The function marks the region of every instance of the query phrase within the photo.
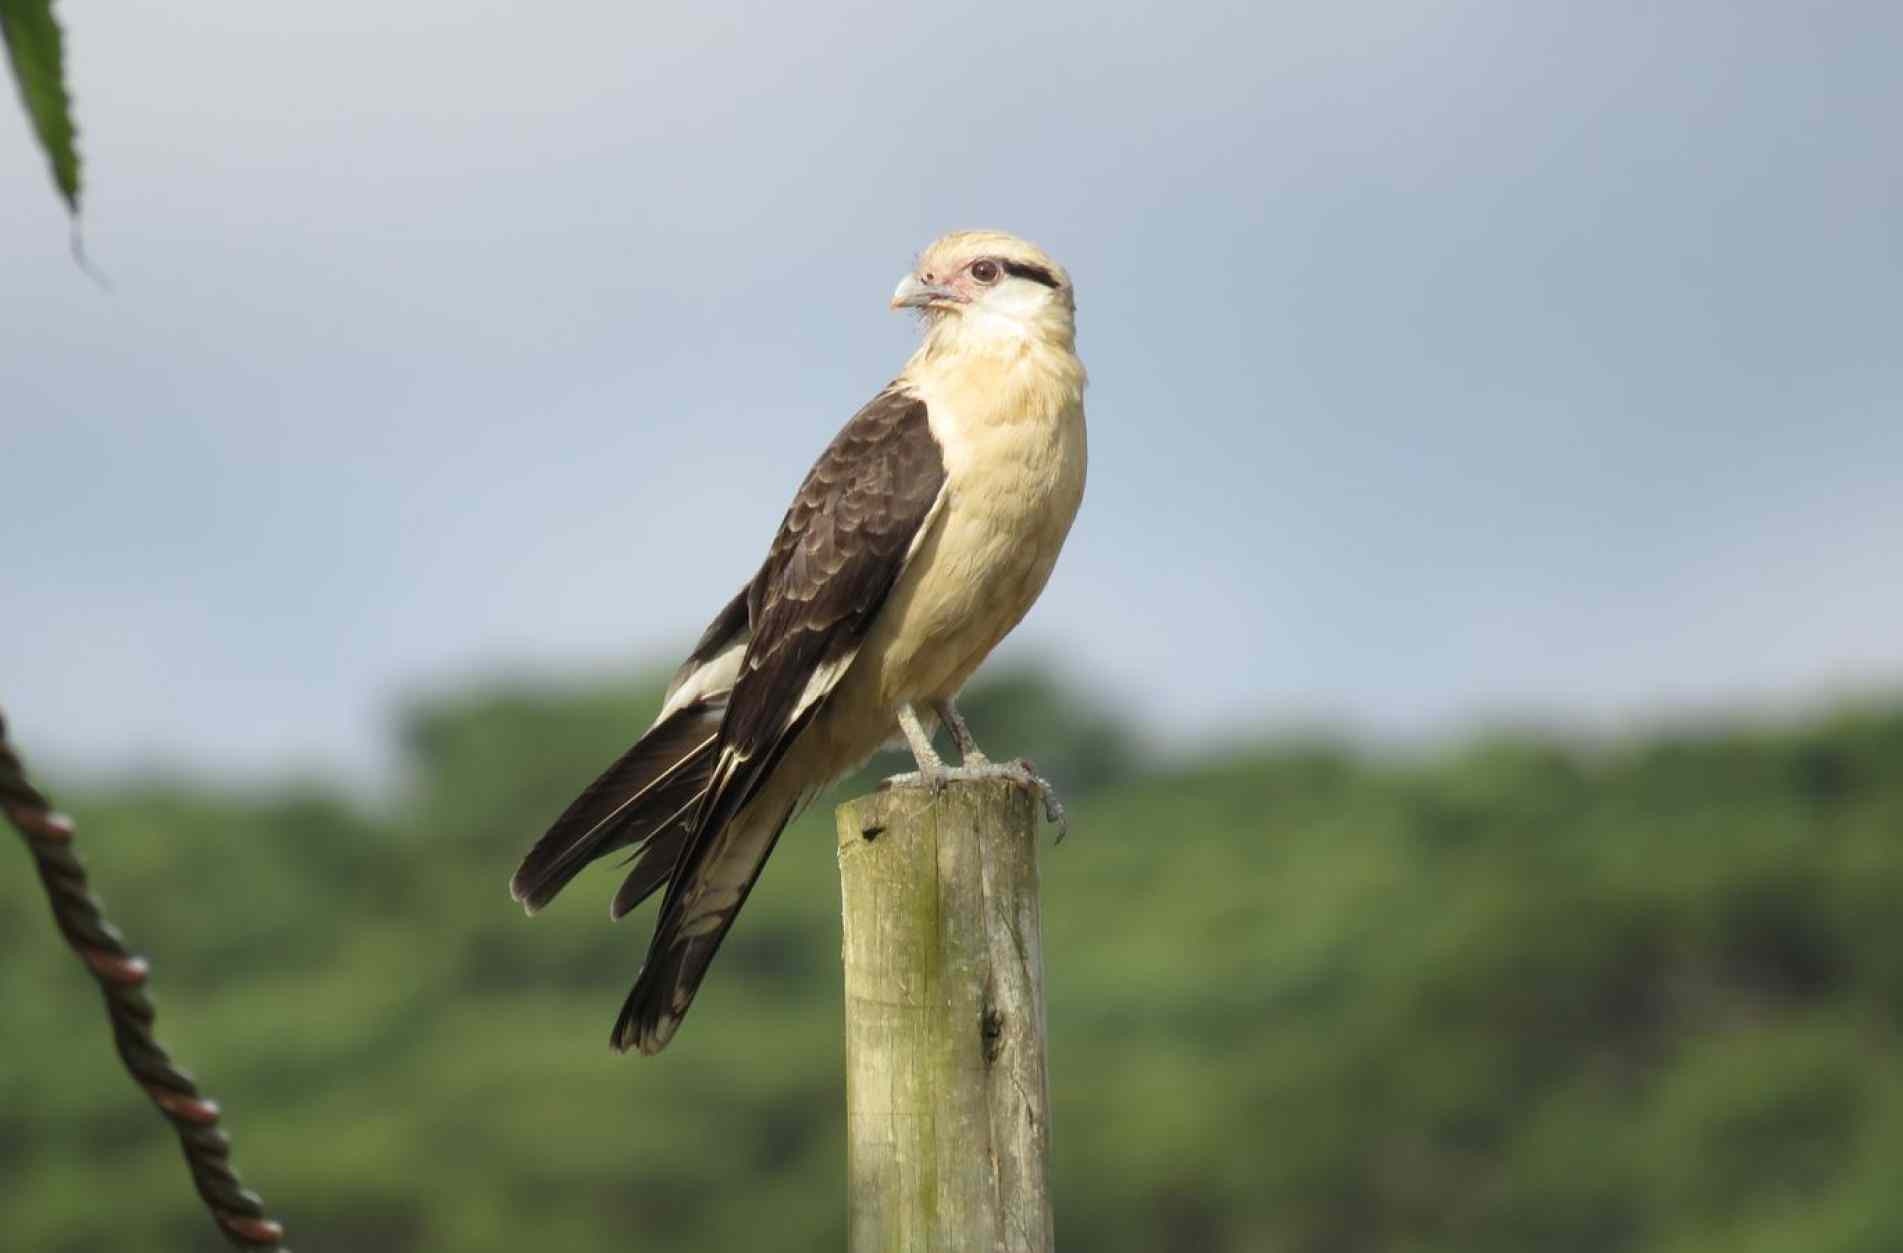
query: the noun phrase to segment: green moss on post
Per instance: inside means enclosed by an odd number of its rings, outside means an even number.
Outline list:
[[[952,783],[936,801],[920,788],[891,789],[845,803],[837,811],[844,936],[850,1253],[980,1250],[1044,1253],[1054,1247],[1047,1173],[1049,1128],[1037,867],[1038,812],[1033,798],[1008,782]]]

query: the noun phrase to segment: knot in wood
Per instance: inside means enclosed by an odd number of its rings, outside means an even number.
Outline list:
[[[995,1007],[987,1007],[981,1015],[981,1042],[983,1058],[987,1066],[995,1062],[1003,1047],[1004,1014]]]

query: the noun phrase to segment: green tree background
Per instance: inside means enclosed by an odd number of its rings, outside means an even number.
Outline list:
[[[969,709],[987,742],[1033,750],[1072,798],[1076,836],[1044,857],[1056,1199],[1064,1247],[1124,1250],[1878,1252],[1903,1248],[1902,954],[1895,917],[1903,876],[1903,702],[1874,701],[1774,727],[1708,723],[1593,744],[1534,734],[1487,735],[1427,756],[1382,755],[1333,741],[1267,738],[1159,764],[1140,750],[1140,733],[1079,692],[1008,672],[974,692]],[[378,811],[321,782],[241,791],[154,780],[55,791],[74,814],[109,908],[154,960],[164,1036],[227,1104],[241,1169],[291,1227],[294,1248],[366,1250],[819,1248],[843,1246],[843,1108],[836,883],[825,802],[788,834],[674,1049],[653,1061],[610,1055],[606,1031],[646,941],[649,912],[609,925],[610,870],[592,870],[540,918],[524,919],[503,885],[525,843],[636,731],[659,688],[651,677],[557,684],[500,683],[421,701],[401,714],[409,777],[399,801]],[[190,1194],[169,1132],[117,1070],[92,988],[59,942],[23,860],[0,886],[0,1204],[8,1249],[215,1249],[222,1245]]]

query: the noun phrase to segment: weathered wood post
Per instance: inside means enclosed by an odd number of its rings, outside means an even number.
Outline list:
[[[1054,1247],[1047,1178],[1049,1119],[1037,864],[1038,811],[1034,798],[1009,782],[953,783],[936,800],[920,787],[891,789],[846,802],[837,811],[843,915],[850,1253],[941,1253],[958,1250],[1046,1253]]]

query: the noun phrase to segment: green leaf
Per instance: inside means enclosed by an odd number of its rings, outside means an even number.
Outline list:
[[[79,206],[80,172],[69,100],[64,81],[62,35],[52,10],[52,0],[0,0],[0,31],[25,109],[50,165],[55,184],[70,212],[77,216]]]

